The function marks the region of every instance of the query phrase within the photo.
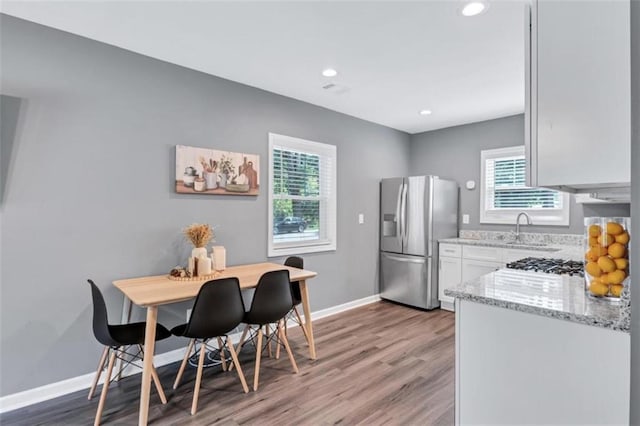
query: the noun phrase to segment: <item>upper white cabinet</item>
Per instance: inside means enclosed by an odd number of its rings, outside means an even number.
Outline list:
[[[527,43],[527,64],[526,138],[529,186],[540,186],[578,192],[606,188],[629,187],[630,178],[630,0],[603,1],[539,0],[533,2],[530,13],[531,29]]]

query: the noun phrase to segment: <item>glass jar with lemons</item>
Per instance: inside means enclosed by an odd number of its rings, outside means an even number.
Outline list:
[[[630,219],[626,217],[591,217],[585,219],[585,284],[587,295],[611,301],[619,301],[623,288],[629,285],[629,246],[630,236],[629,231]]]

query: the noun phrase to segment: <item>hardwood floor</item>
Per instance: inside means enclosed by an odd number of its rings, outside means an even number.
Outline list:
[[[195,368],[188,367],[177,390],[170,389],[180,363],[176,363],[158,369],[169,403],[162,405],[157,394],[152,389],[149,425],[209,425],[214,424],[237,425],[243,424],[278,425],[357,425],[452,425],[454,420],[454,314],[444,311],[421,311],[382,301],[314,322],[318,359],[312,362],[308,357],[308,349],[300,329],[296,327],[289,332],[290,341],[300,372],[294,375],[285,353],[277,360],[263,356],[260,372],[260,387],[258,391],[244,394],[235,371],[227,373],[216,367],[204,369],[198,412],[193,416],[189,415],[193,391]],[[74,424],[92,424],[99,398],[87,401],[87,389],[66,396],[0,415],[0,425]],[[111,385],[102,419],[103,424],[137,424],[140,374]],[[239,357],[248,382],[252,378],[254,363],[253,347],[248,344]]]

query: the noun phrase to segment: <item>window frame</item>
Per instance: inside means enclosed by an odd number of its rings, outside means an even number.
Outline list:
[[[529,216],[533,225],[556,226],[569,226],[570,222],[570,194],[557,191],[562,198],[562,209],[531,208],[519,209],[505,209],[495,210],[487,209],[487,178],[486,174],[487,166],[487,160],[493,160],[501,158],[514,157],[525,157],[524,145],[508,147],[481,151],[481,173],[480,196],[480,224],[515,224],[517,216],[520,212],[526,212]],[[550,191],[556,191],[552,189],[547,189]]]
[[[273,133],[269,133],[269,146],[268,179],[269,183],[268,200],[268,257],[274,257],[317,252],[333,251],[337,250],[337,147],[332,145]],[[274,150],[276,146],[282,148],[320,156],[320,168],[325,158],[329,158],[333,164],[329,186],[320,179],[320,198],[326,197],[326,209],[320,208],[319,228],[326,230],[326,238],[318,240],[294,241],[278,244],[274,243],[274,235],[273,231],[274,225],[273,209],[274,199],[274,172],[273,168],[274,158]]]

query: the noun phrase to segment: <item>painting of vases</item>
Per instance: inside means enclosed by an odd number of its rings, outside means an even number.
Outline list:
[[[217,195],[258,195],[259,187],[259,156],[254,154],[230,152],[204,148],[176,145],[176,193],[183,193]]]

